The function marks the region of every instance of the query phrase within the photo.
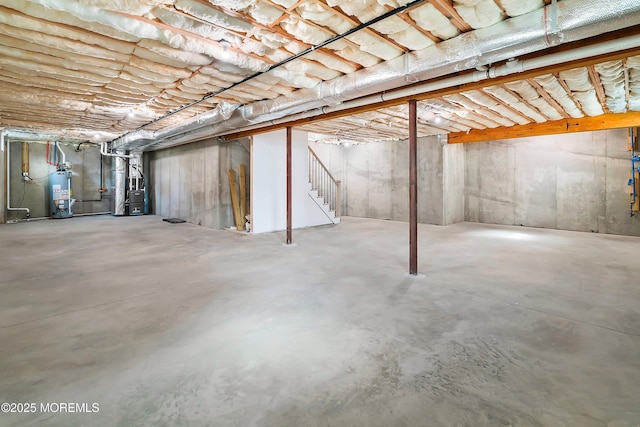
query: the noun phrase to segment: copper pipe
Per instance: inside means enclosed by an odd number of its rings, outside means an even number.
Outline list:
[[[22,173],[23,177],[28,177],[29,175],[29,148],[28,143],[23,141],[21,144],[22,158]]]

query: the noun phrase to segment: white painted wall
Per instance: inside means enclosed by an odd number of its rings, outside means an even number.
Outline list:
[[[251,202],[252,232],[257,233],[286,230],[286,129],[254,136],[251,145]],[[292,135],[292,224],[294,228],[300,228],[319,225],[332,224],[330,220],[308,194],[309,187],[308,180],[308,137],[306,132],[293,130]]]

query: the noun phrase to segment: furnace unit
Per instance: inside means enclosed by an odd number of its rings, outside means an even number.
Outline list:
[[[140,190],[129,190],[128,209],[128,215],[140,215],[145,214],[145,190],[144,189]],[[125,206],[127,206],[126,203],[125,201]]]

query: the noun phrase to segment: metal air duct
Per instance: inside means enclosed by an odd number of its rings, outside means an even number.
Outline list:
[[[564,0],[526,14],[503,21],[490,27],[469,32],[435,45],[320,84],[311,89],[301,89],[289,95],[241,106],[225,106],[228,115],[216,108],[203,117],[193,118],[182,125],[155,132],[145,131],[135,132],[113,142],[113,148],[117,150],[151,150],[169,147],[227,133],[260,123],[267,123],[287,116],[325,107],[330,108],[353,99],[405,86],[407,82],[433,79],[457,72],[504,61],[553,46],[591,37],[640,24],[640,3],[636,0],[622,0],[607,3],[604,9],[602,0]]]

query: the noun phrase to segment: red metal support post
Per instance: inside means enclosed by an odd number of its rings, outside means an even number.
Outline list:
[[[287,167],[286,199],[287,207],[286,244],[292,244],[292,127],[286,127],[286,148],[287,162],[286,169]]]
[[[409,239],[410,243],[409,264],[409,275],[418,275],[418,247],[417,224],[418,219],[417,190],[417,104],[415,100],[410,100],[408,104],[409,106],[409,206]]]

